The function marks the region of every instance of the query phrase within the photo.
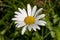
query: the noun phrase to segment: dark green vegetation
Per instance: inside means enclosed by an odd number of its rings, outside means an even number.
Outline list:
[[[0,40],[60,40],[60,0],[0,0]],[[14,16],[14,11],[19,11],[17,9],[18,7],[23,8],[25,8],[25,10],[28,3],[31,4],[32,8],[34,5],[37,5],[38,9],[42,7],[43,8],[44,8],[42,12],[40,12],[46,14],[45,18],[41,19],[47,22],[46,26],[40,26],[41,28],[41,30],[37,30],[35,33],[33,30],[30,32],[27,30],[24,35],[21,35],[21,28],[16,28],[14,22],[11,20]]]

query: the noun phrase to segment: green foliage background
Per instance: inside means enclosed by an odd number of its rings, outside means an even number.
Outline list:
[[[60,0],[0,0],[0,40],[60,40]],[[18,11],[18,7],[23,8],[25,8],[25,10],[28,3],[31,4],[32,8],[34,5],[37,5],[38,9],[42,7],[43,8],[44,8],[42,13],[46,14],[46,17],[41,20],[43,20],[47,22],[46,26],[40,26],[41,28],[41,30],[37,30],[36,32],[32,31],[30,32],[27,30],[24,35],[21,35],[21,28],[16,28],[14,22],[11,20],[14,16],[14,11]]]

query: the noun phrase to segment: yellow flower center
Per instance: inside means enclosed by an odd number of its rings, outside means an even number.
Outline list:
[[[34,23],[35,22],[35,18],[31,16],[27,16],[24,20],[25,23],[29,25]]]

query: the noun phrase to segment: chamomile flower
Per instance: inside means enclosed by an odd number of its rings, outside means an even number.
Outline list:
[[[12,18],[12,20],[14,20],[16,24],[16,26],[17,28],[23,27],[21,33],[23,36],[24,32],[28,29],[30,32],[32,30],[36,31],[36,29],[40,30],[40,27],[38,25],[45,26],[46,22],[40,19],[45,17],[45,14],[38,15],[39,14],[39,12],[43,10],[43,8],[40,8],[39,10],[37,10],[37,6],[34,6],[32,10],[30,4],[27,4],[27,11],[25,9],[18,8],[19,12],[15,11],[15,13],[16,15],[15,15],[15,18]],[[36,11],[37,10],[37,11]]]

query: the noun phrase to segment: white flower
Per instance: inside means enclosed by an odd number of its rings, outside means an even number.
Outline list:
[[[25,9],[18,8],[19,12],[16,11],[15,13],[16,15],[15,15],[15,18],[12,18],[12,20],[14,20],[16,24],[16,26],[18,29],[19,27],[23,27],[21,33],[23,35],[27,28],[30,31],[33,29],[34,31],[36,31],[36,29],[40,30],[40,27],[38,25],[42,25],[42,26],[45,26],[46,22],[41,20],[38,20],[42,18],[45,17],[45,14],[38,15],[41,10],[43,10],[43,8],[41,8],[40,9],[36,11],[37,7],[35,5],[32,10],[30,4],[27,4],[27,13]],[[37,15],[38,15],[38,16]]]

